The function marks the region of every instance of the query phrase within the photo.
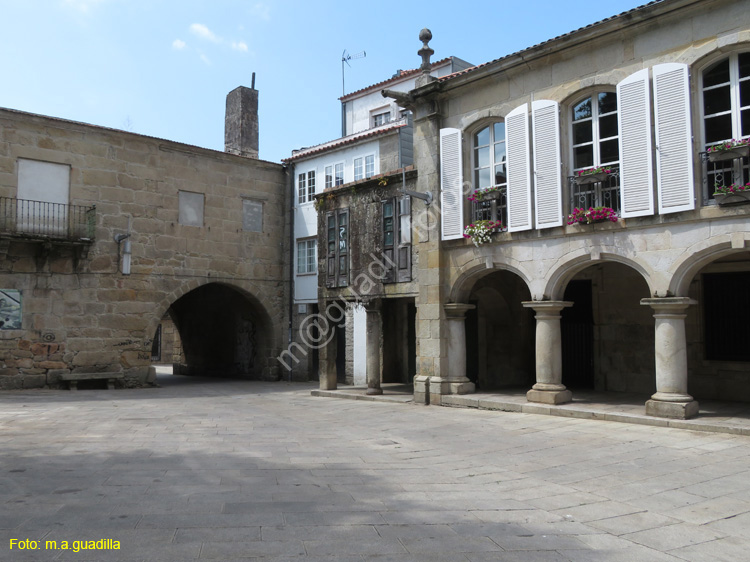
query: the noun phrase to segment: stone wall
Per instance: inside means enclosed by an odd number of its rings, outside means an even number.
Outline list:
[[[2,369],[0,376],[0,389],[53,385],[60,372],[119,371],[136,381],[143,380],[150,364],[151,339],[163,315],[181,297],[203,285],[216,284],[245,298],[268,336],[267,346],[260,351],[256,377],[277,378],[278,370],[275,358],[282,346],[288,298],[285,242],[289,236],[285,226],[286,192],[282,166],[140,135],[8,110],[0,110],[0,197],[16,197],[19,158],[70,165],[70,204],[96,207],[95,239],[86,255],[76,260],[76,248],[68,243],[53,243],[46,252],[39,241],[20,236],[1,236],[0,288],[21,290],[23,302],[22,329],[0,331]],[[204,195],[202,227],[181,225],[179,211],[180,190]],[[243,231],[243,200],[262,205],[262,232]],[[126,234],[131,224],[132,267],[129,275],[122,274],[115,234]]]

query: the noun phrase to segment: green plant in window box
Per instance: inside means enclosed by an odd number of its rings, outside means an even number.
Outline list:
[[[496,186],[485,188],[476,189],[467,199],[470,201],[477,202],[484,200],[489,200],[496,199],[500,194],[500,187]]]

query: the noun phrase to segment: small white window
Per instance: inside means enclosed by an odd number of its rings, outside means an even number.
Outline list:
[[[300,204],[312,201],[312,199],[315,194],[316,174],[314,170],[304,173],[300,173],[298,176],[298,203]]]
[[[391,111],[386,111],[382,112],[373,114],[372,118],[373,122],[373,127],[378,127],[385,124],[389,123],[391,119]]]
[[[356,181],[364,178],[363,158],[354,158],[354,180]]]
[[[326,166],[324,172],[325,178],[324,187],[327,189],[333,187],[333,166]]]
[[[334,180],[336,186],[342,185],[344,182],[344,163],[339,163],[335,165],[335,176]]]
[[[190,226],[203,226],[204,212],[204,194],[185,191],[179,191],[179,224]]]
[[[368,178],[372,177],[375,173],[374,168],[374,155],[368,155],[365,159],[365,177]]]
[[[314,274],[317,270],[316,245],[316,239],[309,239],[305,240],[301,240],[297,242],[297,274]]]

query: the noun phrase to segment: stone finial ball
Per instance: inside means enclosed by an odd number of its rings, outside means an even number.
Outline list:
[[[424,43],[429,42],[432,38],[432,34],[430,30],[426,28],[425,28],[420,31],[419,38],[419,40],[423,42]]]

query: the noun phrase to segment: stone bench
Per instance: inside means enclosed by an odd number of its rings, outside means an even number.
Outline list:
[[[78,390],[78,381],[99,380],[107,380],[107,389],[114,389],[114,381],[117,380],[123,379],[124,375],[123,373],[115,372],[101,372],[99,373],[69,373],[60,375],[60,380],[67,381],[69,385],[69,390]]]

